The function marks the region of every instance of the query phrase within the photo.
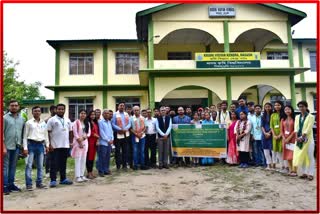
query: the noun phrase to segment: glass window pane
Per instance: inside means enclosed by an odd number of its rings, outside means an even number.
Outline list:
[[[71,58],[70,59],[70,74],[77,74],[77,59]]]
[[[131,68],[131,62],[128,60],[126,60],[124,64],[124,74],[131,74],[132,73]]]
[[[79,58],[78,61],[78,74],[84,74],[84,58]]]
[[[84,104],[85,102],[85,100],[83,99],[77,99],[77,104]]]
[[[76,115],[75,110],[76,110],[74,105],[69,105],[69,118],[72,122],[75,121]]]
[[[124,59],[120,58],[116,60],[116,74],[123,74],[124,73],[123,68],[124,63]]]
[[[85,73],[88,74],[93,74],[93,58],[89,57],[87,59],[86,57],[85,64]]]

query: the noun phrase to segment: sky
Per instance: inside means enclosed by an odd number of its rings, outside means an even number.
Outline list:
[[[43,86],[54,85],[55,69],[55,50],[45,42],[47,40],[88,39],[137,39],[136,33],[135,16],[136,12],[150,8],[160,4],[147,4],[143,3],[131,4],[49,4],[11,4],[4,4],[3,14],[4,18],[3,25],[4,30],[3,35],[4,49],[10,58],[19,62],[17,69],[20,76],[19,78],[27,83],[38,81],[42,82],[41,93],[48,99],[53,99],[54,93]],[[308,3],[299,3],[293,4],[289,3],[284,5],[300,10],[307,13],[307,17],[293,27],[294,33],[292,38],[316,38],[316,4]]]

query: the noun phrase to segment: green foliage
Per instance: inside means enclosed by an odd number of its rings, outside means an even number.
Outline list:
[[[42,84],[41,82],[37,81],[33,83],[29,84],[25,83],[25,81],[22,81],[18,80],[19,76],[18,72],[17,72],[16,68],[19,64],[19,62],[15,62],[11,59],[8,58],[7,53],[4,52],[4,57],[3,62],[4,66],[3,75],[3,91],[4,95],[3,106],[5,110],[8,105],[10,100],[14,99],[16,100],[21,104],[23,99],[45,99],[45,97],[40,95],[40,88]]]

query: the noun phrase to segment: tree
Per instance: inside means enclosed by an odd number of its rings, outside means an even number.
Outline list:
[[[4,52],[4,56],[3,63],[4,67],[3,74],[3,91],[4,95],[3,104],[3,109],[5,110],[9,104],[10,100],[14,99],[16,100],[21,104],[23,99],[45,99],[45,97],[40,95],[40,88],[42,84],[42,83],[38,81],[30,84],[26,84],[25,81],[18,81],[19,75],[16,69],[16,67],[20,64],[17,62],[15,62],[11,59],[9,59],[6,52]]]

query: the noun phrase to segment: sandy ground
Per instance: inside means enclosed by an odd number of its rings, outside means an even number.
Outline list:
[[[316,210],[316,180],[310,181],[290,177],[256,168],[242,169],[225,165],[216,165],[211,167],[183,168],[174,168],[161,170],[157,169],[142,171],[114,172],[113,175],[102,178],[101,177],[85,183],[78,183],[71,186],[60,186],[56,188],[44,190],[35,190],[31,192],[13,193],[4,197],[4,210],[240,210]]]

